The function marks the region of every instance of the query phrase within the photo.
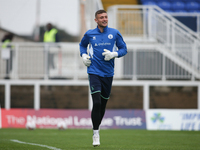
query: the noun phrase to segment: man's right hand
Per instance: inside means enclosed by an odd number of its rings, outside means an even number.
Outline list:
[[[85,66],[89,67],[91,63],[90,56],[86,54],[83,54],[82,56],[83,62],[85,65]]]

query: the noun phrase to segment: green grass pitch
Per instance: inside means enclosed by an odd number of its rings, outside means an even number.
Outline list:
[[[200,150],[200,131],[153,131],[141,130],[119,129],[102,129],[100,132],[100,139],[101,143],[100,147],[92,147],[92,130],[86,129],[69,129],[65,130],[49,129],[37,129],[33,130],[21,129],[6,129],[2,128],[4,129],[0,129],[0,149],[3,150],[46,150],[50,149],[65,150],[95,150],[93,149],[102,150]],[[21,142],[15,142],[11,140],[16,140]]]

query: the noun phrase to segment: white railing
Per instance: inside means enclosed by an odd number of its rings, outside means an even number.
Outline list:
[[[86,68],[83,64],[81,58],[79,54],[79,43],[60,43],[59,45],[53,44],[49,45],[44,43],[13,43],[12,54],[9,59],[4,58],[3,53],[3,49],[1,49],[0,58],[0,78],[4,78],[4,77],[8,76],[12,79],[43,79],[55,78],[63,79],[61,78],[70,79],[77,79],[86,76]]]
[[[5,77],[9,77],[12,79],[42,79],[46,80],[51,79],[60,79],[81,80],[87,78],[87,68],[83,64],[82,59],[79,52],[79,43],[61,43],[52,45],[48,45],[44,43],[13,43],[12,54],[9,59],[4,56],[3,49],[0,48],[0,79],[4,79]],[[127,43],[128,50],[128,54],[124,57],[115,59],[116,64],[115,71],[115,79],[130,79],[134,80],[151,79],[163,80],[170,79],[183,79],[192,80],[194,77],[196,75],[188,71],[185,67],[184,63],[177,65],[177,62],[170,59],[167,53],[163,55],[163,51],[165,51],[165,47],[160,44],[133,44]],[[188,54],[193,53],[188,49],[186,49]]]
[[[146,41],[152,42],[159,43],[165,47],[157,49],[162,53],[182,67],[195,76],[193,78],[200,78],[200,40],[199,35],[181,23],[163,10],[156,6],[149,6],[127,5],[116,5],[109,7],[108,12],[108,16],[112,18],[109,22],[109,26],[119,29],[119,30],[125,38],[125,39],[129,39],[129,43],[134,43],[135,41],[134,37],[140,38],[143,43]]]
[[[193,30],[195,30],[200,37],[200,13],[195,12],[194,14],[194,12],[192,13],[176,12],[170,12],[170,16],[171,15],[176,18],[178,18],[178,20],[181,19],[186,19],[183,21],[187,21],[185,20],[189,18],[190,20],[191,18],[194,19],[192,23],[193,25],[189,27],[193,28]],[[191,22],[188,22],[188,24],[191,24]]]
[[[183,62],[183,64],[177,64],[177,62],[170,59],[169,58],[168,54],[163,53],[165,50],[164,46],[160,44],[154,44],[150,45],[148,44],[144,45],[138,44],[128,44],[128,50],[129,54],[124,57],[124,78],[129,78],[141,80],[142,79],[161,79],[159,80],[173,79],[177,80],[182,79],[191,79],[191,81],[194,77],[194,74],[190,73],[193,70],[187,71],[187,67],[186,69]],[[187,53],[190,53],[189,49]]]
[[[34,100],[33,102],[34,106],[33,106],[35,110],[39,110],[40,108],[40,100],[41,100],[40,96],[41,86],[88,86],[88,84],[89,84],[87,80],[80,81],[66,80],[54,81],[50,80],[48,81],[42,80],[44,81],[38,80],[13,80],[15,81],[9,80],[0,80],[0,85],[3,85],[5,88],[5,100],[4,98],[5,109],[10,109],[11,107],[11,87],[14,86],[22,86],[20,85],[27,86],[34,86]],[[143,100],[142,98],[143,104],[143,110],[149,110],[150,108],[150,87],[153,86],[161,86],[180,87],[197,87],[197,107],[196,109],[200,110],[200,82],[198,81],[161,81],[163,82],[157,81],[140,81],[118,80],[114,80],[113,82],[113,86],[121,86],[119,87],[128,86],[139,86],[143,87]],[[88,109],[91,110],[92,108],[92,100],[90,95],[90,91],[88,88]]]

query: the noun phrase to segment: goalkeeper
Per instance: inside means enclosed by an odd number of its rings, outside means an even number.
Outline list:
[[[121,57],[127,54],[127,49],[126,44],[123,40],[122,36],[118,30],[108,27],[108,18],[106,10],[98,10],[95,14],[95,21],[97,24],[97,28],[87,31],[84,35],[80,43],[80,54],[87,69],[88,76],[91,94],[92,95],[93,105],[91,116],[93,127],[93,146],[99,146],[100,144],[99,127],[105,112],[106,105],[110,95],[112,83],[114,72],[114,58]],[[89,53],[87,53],[87,48],[89,44]]]

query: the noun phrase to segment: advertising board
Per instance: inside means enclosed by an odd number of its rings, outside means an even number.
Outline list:
[[[196,110],[189,109],[185,110],[176,109],[178,110],[165,109],[167,110],[161,109],[153,109],[155,110],[150,110],[146,111],[147,129],[150,130],[198,130],[196,131],[200,130],[200,111]]]
[[[1,114],[2,112],[2,128],[25,128],[27,122],[35,122],[36,126],[36,128],[56,128],[58,123],[60,122],[64,122],[66,123],[68,128],[92,128],[91,116],[91,112],[88,110],[67,110],[61,109],[63,110],[55,109],[42,109],[38,110],[30,109],[9,109],[11,110],[2,109]],[[112,128],[133,129],[146,129],[146,125],[145,112],[142,110],[107,110],[101,124],[101,128]]]

